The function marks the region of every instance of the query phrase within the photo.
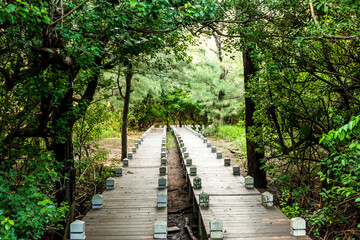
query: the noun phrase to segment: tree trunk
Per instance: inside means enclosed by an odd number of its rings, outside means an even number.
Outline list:
[[[257,143],[251,140],[247,137],[246,139],[247,151],[248,175],[253,176],[254,180],[255,187],[262,188],[266,188],[267,184],[266,176],[266,172],[260,169],[262,165],[261,160],[265,156],[262,150],[261,152],[255,151],[260,147]],[[255,74],[257,70],[250,56],[250,50],[248,50],[243,53],[244,80],[245,90],[247,94],[249,90],[249,85],[251,81],[251,76]],[[245,119],[246,137],[250,134],[249,130],[252,126],[256,126],[253,119],[253,115],[255,110],[255,104],[252,100],[250,96],[245,96]]]
[[[53,136],[54,140],[52,147],[55,157],[56,161],[61,165],[59,171],[61,177],[60,181],[56,182],[56,190],[57,188],[56,199],[58,204],[65,202],[69,205],[69,210],[68,215],[63,224],[64,226],[64,231],[60,230],[59,233],[64,235],[62,239],[66,239],[69,231],[69,224],[73,221],[75,212],[74,204],[75,200],[75,186],[76,174],[74,166],[73,150],[72,139],[72,133],[73,123],[67,118],[66,114],[70,112],[72,107],[73,99],[73,89],[71,85],[69,85],[67,93],[61,101],[59,106],[54,112],[53,122],[56,127],[60,128],[56,133],[57,135]],[[62,124],[58,124],[59,121]]]
[[[57,195],[56,195],[57,203],[67,202],[69,209],[65,222],[63,222],[64,230],[59,230],[56,239],[60,239],[59,236],[64,235],[61,239],[65,240],[68,239],[68,235],[70,230],[70,225],[75,217],[75,200],[76,178],[76,172],[74,163],[73,146],[72,137],[73,127],[76,121],[82,117],[86,112],[87,108],[93,99],[96,89],[100,72],[89,82],[79,104],[82,111],[75,116],[72,109],[73,105],[73,96],[74,92],[73,85],[73,81],[77,75],[77,71],[73,71],[70,76],[70,79],[68,83],[68,91],[64,97],[60,102],[60,106],[54,110],[53,118],[52,122],[55,128],[61,128],[56,133],[51,136],[53,139],[52,149],[55,155],[56,161],[62,165],[59,171],[61,177],[60,182],[56,182]],[[95,61],[100,64],[100,58]]]
[[[64,231],[60,230],[60,234],[63,234],[63,240],[68,239],[70,224],[75,218],[75,199],[76,177],[76,173],[74,164],[72,136],[72,126],[66,137],[65,142],[61,143],[54,144],[54,149],[55,157],[58,162],[64,164],[60,172],[61,176],[61,181],[57,183],[57,189],[61,190],[57,192],[56,196],[58,203],[67,202],[69,207],[69,211],[64,223]]]
[[[122,120],[123,120],[122,126],[121,143],[121,148],[122,146],[121,153],[121,159],[127,158],[127,138],[128,118],[129,106],[130,100],[131,86],[131,82],[133,75],[133,73],[130,67],[130,69],[126,74],[125,79],[126,77],[126,90],[124,98],[124,104]]]

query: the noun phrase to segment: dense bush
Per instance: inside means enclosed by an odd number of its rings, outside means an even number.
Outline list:
[[[8,240],[33,239],[40,239],[44,232],[52,228],[63,228],[56,224],[64,218],[68,207],[62,204],[56,204],[52,195],[53,187],[53,182],[59,180],[56,170],[56,164],[51,153],[33,147],[29,145],[23,153],[22,159],[17,159],[17,167],[9,171],[0,171],[0,239]]]

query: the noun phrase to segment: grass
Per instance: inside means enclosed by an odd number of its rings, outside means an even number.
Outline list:
[[[234,150],[239,150],[244,153],[246,153],[246,139],[245,128],[244,126],[234,125],[221,125],[223,126],[219,126],[219,130],[218,131],[215,135],[216,138],[225,139],[226,141],[231,143],[231,145],[236,149]]]

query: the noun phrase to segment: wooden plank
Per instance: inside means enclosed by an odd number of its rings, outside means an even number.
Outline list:
[[[311,239],[307,236],[301,237],[295,237],[290,234],[290,220],[279,210],[275,207],[264,207],[261,203],[261,194],[255,189],[246,189],[244,177],[240,176],[233,176],[232,167],[225,167],[222,159],[216,159],[216,153],[211,153],[211,148],[207,148],[203,140],[197,137],[187,130],[183,128],[177,128],[177,132],[180,134],[193,165],[197,166],[197,174],[202,180],[202,187],[200,190],[192,189],[192,193],[194,194],[197,204],[199,204],[199,193],[204,192],[210,194],[210,207],[200,207],[200,216],[204,224],[206,236],[210,235],[209,222],[216,217],[223,221],[224,239],[250,239],[254,240],[275,239]],[[187,177],[189,179],[191,188],[194,176],[190,176],[190,167],[186,167]],[[184,158],[182,160],[184,165]]]
[[[166,189],[158,190],[159,169],[160,165],[161,142],[163,129],[153,129],[151,133],[146,137],[135,153],[133,159],[129,159],[129,167],[123,167],[123,177],[115,177],[115,189],[111,190],[106,190],[102,193],[103,197],[103,208],[98,210],[90,210],[83,220],[86,224],[86,239],[94,240],[133,239],[153,239],[153,224],[155,220],[167,221],[167,208],[157,208],[157,194],[161,192],[167,193]]]

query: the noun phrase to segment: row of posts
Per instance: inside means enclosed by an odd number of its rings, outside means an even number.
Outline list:
[[[290,225],[290,233],[294,236],[302,236],[306,235],[306,223],[304,219],[299,217],[291,218]],[[206,138],[198,131],[198,125],[196,125],[196,131],[189,126],[185,125],[184,127],[196,136],[202,139],[205,144],[207,148],[210,148],[212,153],[216,153],[216,159],[222,159],[222,152],[217,150],[216,146],[212,146],[211,142],[208,142]],[[180,135],[176,134],[176,129],[172,128],[176,135],[179,143],[181,148],[182,154],[187,166],[189,166],[188,164],[192,165],[192,160],[188,158],[190,154],[186,152],[186,149]],[[267,191],[261,194],[262,204],[265,207],[273,207],[273,194]],[[202,192],[199,197],[199,204],[201,207],[205,207],[209,206],[209,194]],[[218,227],[221,221],[222,220],[217,219],[213,219],[217,223],[214,225],[210,224],[210,238],[219,238],[220,234],[218,228],[216,226],[215,234],[216,235],[212,234],[212,230],[216,224]],[[249,175],[245,177],[245,187],[249,189],[254,188],[254,178]],[[197,177],[193,179],[193,185],[194,189],[201,188],[201,178]],[[233,165],[233,175],[240,176],[240,165]],[[196,176],[196,166],[190,166],[190,176]],[[231,162],[230,158],[224,158],[224,166],[230,166]]]
[[[85,231],[85,222],[80,220],[76,220],[70,224],[70,239],[73,240],[82,240],[86,238]],[[140,138],[141,139],[137,140],[133,147],[131,152],[128,152],[127,156],[128,157],[123,159],[123,167],[128,167],[129,165],[129,159],[133,159],[134,155],[141,144],[144,140],[146,136],[148,136],[154,127],[155,126],[151,126]],[[95,194],[92,198],[92,209],[98,210],[103,208],[103,196],[100,194]],[[115,189],[115,180],[113,177],[109,177],[106,181],[106,190],[111,190]],[[122,167],[117,167],[115,170],[115,177],[121,177],[122,175]]]
[[[190,176],[197,176],[193,180],[193,189],[201,189],[202,185],[201,184],[202,180],[197,174],[197,170],[196,166],[192,165],[192,161],[189,157],[189,153],[185,151],[187,150],[181,137],[178,133],[177,138],[179,143],[181,147],[181,151],[183,159],[185,160],[186,166],[190,166]],[[223,232],[223,223],[221,219],[214,218],[209,222],[210,232],[210,239],[224,239]],[[199,207],[210,207],[210,195],[204,191],[199,194]],[[197,124],[194,131],[190,126],[184,126],[186,129],[199,138],[206,139],[198,130]],[[212,152],[217,154],[217,158],[222,158],[222,152],[216,152],[216,147],[213,146],[211,150]],[[200,224],[202,219],[199,219]],[[201,226],[199,226],[200,230],[201,233]],[[186,167],[185,168],[185,174],[186,172]],[[210,146],[211,148],[211,143]]]
[[[167,171],[167,162],[166,141],[166,126],[164,126],[162,135],[161,146],[160,163],[159,174],[158,185],[158,189],[160,192],[157,196],[157,208],[166,208],[167,206],[167,194],[163,191],[167,189],[167,177],[166,179]],[[154,229],[154,239],[167,239],[167,221],[158,220],[154,222],[153,231]]]

